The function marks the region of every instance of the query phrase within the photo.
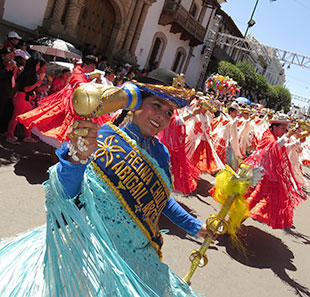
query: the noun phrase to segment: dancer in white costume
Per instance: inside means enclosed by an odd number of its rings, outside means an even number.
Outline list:
[[[242,115],[241,122],[238,128],[239,143],[240,151],[243,157],[244,158],[250,154],[251,153],[251,149],[253,145],[254,135],[252,120],[250,117],[250,113],[249,109],[245,108],[240,111],[242,111]]]
[[[216,146],[216,150],[218,155],[223,162],[225,162],[226,149],[229,143],[230,143],[237,157],[242,158],[242,154],[241,154],[239,145],[238,128],[237,129],[238,122],[239,106],[235,101],[228,107],[228,114],[226,115],[226,119],[223,119],[212,132],[213,139],[215,140]]]
[[[197,167],[201,172],[210,173],[214,173],[224,168],[224,164],[223,163],[217,154],[210,136],[212,116],[212,113],[203,108],[201,108],[199,113],[192,116],[186,123],[187,138],[186,141],[186,152],[188,156],[191,160],[193,165]],[[200,103],[196,98],[192,103],[191,106],[192,111],[196,110]]]
[[[307,137],[297,138],[293,135],[290,139],[289,143],[285,144],[288,155],[290,161],[292,166],[293,172],[296,178],[304,187],[307,186],[307,181],[304,176],[304,174],[302,168],[302,162],[301,158],[302,152],[302,145],[305,141]]]

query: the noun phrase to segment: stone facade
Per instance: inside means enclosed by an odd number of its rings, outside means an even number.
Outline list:
[[[46,34],[59,37],[69,41],[77,45],[88,43],[96,47],[97,51],[101,52],[109,58],[120,61],[124,61],[136,64],[135,50],[141,33],[146,16],[150,7],[155,0],[64,0],[49,0],[47,6],[42,29]]]

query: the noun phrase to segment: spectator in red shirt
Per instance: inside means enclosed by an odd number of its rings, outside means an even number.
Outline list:
[[[61,76],[56,78],[53,80],[50,92],[50,94],[57,92],[64,88],[68,82],[71,76],[71,71],[68,69],[63,69],[61,72]]]
[[[19,42],[19,41],[23,38],[16,33],[17,32],[12,31],[10,32],[9,32],[7,37],[7,41],[4,42],[3,47],[5,48],[9,47],[13,50],[14,50]]]
[[[31,110],[30,100],[35,96],[34,91],[37,87],[41,85],[42,81],[37,79],[36,73],[40,68],[40,61],[30,58],[27,62],[25,68],[21,74],[17,79],[18,90],[13,99],[14,109],[13,115],[11,120],[8,126],[8,133],[6,139],[7,142],[14,144],[19,144],[18,139],[14,135],[15,129],[18,122],[17,116]],[[24,142],[36,142],[36,140],[31,137],[31,130],[26,128]]]

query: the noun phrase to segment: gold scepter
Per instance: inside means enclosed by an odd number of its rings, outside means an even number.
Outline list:
[[[223,204],[218,214],[211,214],[206,221],[206,224],[210,231],[215,235],[219,235],[228,232],[238,244],[238,239],[236,233],[247,214],[248,209],[248,205],[243,197],[247,193],[249,188],[254,186],[263,178],[262,167],[252,169],[251,167],[244,164],[238,165],[238,161],[230,144],[229,143],[226,153],[226,168],[217,174],[217,183],[215,188],[214,199]],[[184,279],[189,284],[192,277],[198,266],[199,268],[204,267],[208,262],[207,256],[205,254],[207,250],[212,242],[212,236],[207,235],[200,248],[192,251],[189,257],[192,264]],[[225,218],[229,213],[229,218],[226,222]]]

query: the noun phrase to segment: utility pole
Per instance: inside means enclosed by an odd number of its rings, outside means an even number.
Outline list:
[[[248,32],[249,28],[255,25],[255,22],[253,18],[255,12],[258,4],[259,0],[256,0],[256,2],[253,10],[249,21],[248,20],[248,25],[244,35],[244,39],[246,37]]]

